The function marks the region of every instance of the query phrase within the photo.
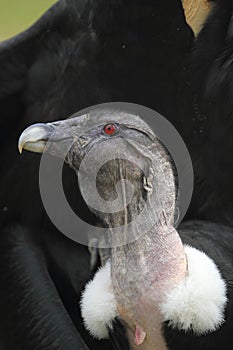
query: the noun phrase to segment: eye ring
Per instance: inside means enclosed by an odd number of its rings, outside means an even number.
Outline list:
[[[110,124],[105,125],[103,129],[105,135],[112,136],[116,134],[117,130],[117,126],[114,124],[110,123]]]

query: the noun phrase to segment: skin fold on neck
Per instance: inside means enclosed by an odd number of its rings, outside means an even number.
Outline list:
[[[166,345],[162,333],[162,318],[160,313],[159,306],[163,301],[166,294],[186,276],[187,272],[186,260],[183,245],[179,236],[175,229],[171,227],[164,226],[154,228],[142,238],[126,246],[113,248],[112,253],[112,276],[114,292],[117,300],[118,309],[121,319],[125,322],[132,349],[152,350],[153,349],[166,349]],[[135,340],[137,327],[139,327],[139,339],[141,333],[145,332],[146,335],[141,344],[137,345]]]

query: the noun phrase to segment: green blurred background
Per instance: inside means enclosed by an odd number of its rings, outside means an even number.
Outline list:
[[[0,0],[0,41],[4,40],[22,31],[27,28],[39,18],[52,4],[56,2],[56,0]]]

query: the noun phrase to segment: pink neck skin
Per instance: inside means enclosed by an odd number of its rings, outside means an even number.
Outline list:
[[[154,229],[146,235],[138,240],[126,246],[113,248],[112,253],[112,278],[114,291],[118,306],[118,310],[121,318],[126,325],[131,346],[131,349],[150,350],[163,350],[167,349],[166,345],[162,332],[162,317],[159,308],[167,293],[186,277],[187,271],[187,266],[185,254],[182,242],[178,234],[174,228],[164,225],[158,229]]]

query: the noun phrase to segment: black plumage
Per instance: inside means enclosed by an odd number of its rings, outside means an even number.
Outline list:
[[[27,239],[35,240],[35,246],[39,244],[35,238],[34,230],[45,230],[46,235],[41,245],[41,254],[51,256],[46,262],[47,271],[52,269],[51,276],[59,275],[52,280],[73,321],[92,348],[96,349],[98,345],[90,340],[82,328],[76,311],[76,300],[68,292],[74,289],[78,295],[85,282],[75,282],[72,276],[67,280],[69,269],[58,263],[55,252],[58,248],[63,256],[72,248],[65,249],[63,245],[66,241],[49,222],[40,200],[38,185],[38,168],[39,160],[29,154],[20,159],[16,147],[16,138],[25,126],[39,120],[45,121],[63,118],[85,107],[102,102],[121,101],[133,102],[151,107],[161,113],[174,124],[184,139],[190,151],[194,165],[196,184],[193,200],[188,214],[189,218],[206,219],[232,224],[231,147],[231,82],[231,0],[214,1],[215,7],[196,41],[185,20],[180,0],[159,1],[149,0],[144,3],[140,1],[106,0],[63,0],[54,5],[31,29],[0,45],[0,115],[2,158],[0,173],[1,179],[0,191],[1,201],[0,221],[5,231],[1,236],[1,246],[7,246],[4,262],[0,262],[10,276],[13,272],[8,260],[14,249],[14,241],[17,236],[23,243],[24,249],[18,257],[19,263],[28,250]],[[9,343],[7,348],[31,349],[31,338],[29,333],[23,340],[11,335],[11,326],[2,318],[1,323],[4,342]],[[77,181],[67,168],[65,186],[74,208],[84,207],[83,200],[71,190]],[[15,287],[8,291],[1,289],[0,308],[4,316],[7,311],[5,304],[14,316],[15,303],[8,297]],[[81,248],[74,243],[76,266],[87,261],[87,251],[80,257],[78,253]],[[32,316],[23,309],[20,316],[26,320]],[[32,271],[25,269],[28,278],[32,278]],[[0,284],[4,286],[6,282],[2,273]],[[91,214],[83,209],[81,214],[86,217]],[[78,271],[73,265],[71,271],[78,275]],[[85,278],[90,278],[87,266]],[[44,337],[50,334],[44,328]],[[54,244],[45,244],[50,239]],[[60,287],[64,282],[67,288]]]
[[[85,251],[81,249],[78,250],[80,264],[80,273],[76,274],[72,266],[75,262],[75,256],[77,253],[69,242],[63,240],[63,237],[57,237],[56,242],[53,242],[46,231],[26,229],[25,227],[18,226],[14,226],[1,231],[1,237],[2,243],[0,248],[1,256],[1,280],[2,286],[0,294],[2,315],[1,320],[1,337],[3,344],[2,349],[13,349],[19,344],[19,349],[60,349],[71,348],[89,349],[84,344],[67,312],[77,314],[70,300],[78,298],[75,289],[75,284],[81,284],[86,280],[88,269],[88,257]],[[58,261],[56,266],[53,262],[54,258],[51,253],[51,246],[57,244],[53,248],[53,253],[58,254],[63,261],[62,267],[60,269]],[[65,250],[69,250],[69,258],[67,262]],[[4,330],[10,330],[10,334],[3,335]],[[46,252],[50,249],[50,253]]]
[[[231,190],[232,166],[231,158],[232,146],[232,139],[229,135],[229,131],[232,127],[231,112],[232,114],[231,98],[233,91],[231,85],[231,62],[232,56],[231,52],[232,44],[232,1],[213,1],[213,9],[197,38],[192,50],[190,75],[191,77],[193,94],[193,104],[195,112],[195,123],[199,123],[198,133],[202,135],[202,145],[201,149],[202,155],[198,164],[200,172],[196,171],[196,189],[200,184],[200,193],[194,192],[194,194],[199,201],[199,213],[198,217],[232,225],[232,194]]]

